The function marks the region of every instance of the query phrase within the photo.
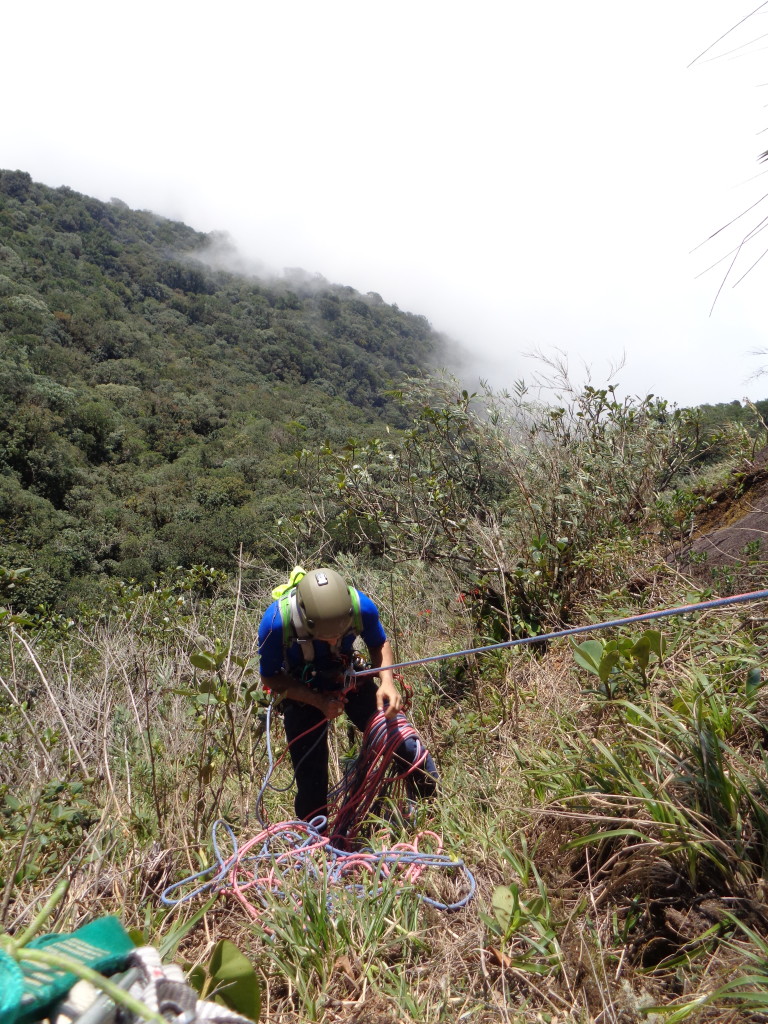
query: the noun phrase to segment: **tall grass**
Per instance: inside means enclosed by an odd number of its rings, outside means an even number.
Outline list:
[[[203,963],[224,936],[235,942],[257,968],[263,988],[263,1017],[271,1021],[640,1021],[648,1008],[716,1020],[762,1011],[765,981],[761,972],[768,925],[764,910],[768,797],[764,748],[765,692],[749,671],[765,654],[765,636],[735,613],[669,625],[667,658],[643,679],[620,678],[613,701],[594,693],[568,647],[554,644],[546,652],[510,651],[481,660],[425,667],[406,673],[414,691],[412,713],[441,766],[441,795],[419,809],[415,824],[441,833],[447,852],[465,859],[478,878],[478,896],[471,906],[447,916],[389,885],[365,898],[330,885],[326,876],[293,878],[284,897],[269,897],[258,926],[223,897],[167,910],[157,900],[163,887],[212,863],[210,824],[225,816],[243,840],[255,830],[253,805],[266,765],[262,711],[250,671],[258,616],[273,580],[250,585],[254,610],[245,612],[225,585],[213,597],[173,606],[173,595],[139,594],[81,628],[6,631],[0,653],[0,930],[18,932],[62,876],[71,884],[53,925],[68,930],[92,916],[114,910],[146,939],[188,965]],[[406,564],[395,571],[367,569],[358,583],[378,598],[402,659],[466,645],[474,625],[449,577]],[[272,821],[291,815],[290,769],[281,766],[266,805]],[[398,824],[372,822],[372,841],[388,844],[407,835]],[[220,667],[196,670],[190,659],[206,650]],[[664,604],[686,597],[667,573]],[[336,730],[335,749],[341,762],[349,742],[344,727]],[[618,598],[628,607],[636,599],[624,591]]]

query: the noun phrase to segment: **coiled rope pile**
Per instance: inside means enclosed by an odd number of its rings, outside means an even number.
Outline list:
[[[382,715],[376,715],[367,728],[359,760],[347,771],[332,797],[337,801],[329,830],[325,818],[268,825],[262,820],[262,831],[239,848],[231,827],[221,820],[214,823],[212,840],[216,864],[167,888],[161,895],[162,902],[172,907],[208,892],[232,893],[254,920],[260,918],[268,905],[268,894],[285,898],[287,881],[305,872],[318,879],[325,875],[328,880],[360,895],[380,893],[388,878],[411,885],[432,867],[464,875],[467,891],[461,898],[449,903],[419,893],[421,901],[443,910],[458,910],[472,899],[476,886],[474,877],[462,860],[453,860],[442,852],[442,842],[434,832],[423,832],[410,844],[401,844],[384,851],[341,849],[350,845],[359,824],[371,808],[392,765],[395,750],[406,736],[407,721],[399,715],[392,728]],[[768,598],[768,589],[553,632],[465,650],[398,663],[390,668],[400,669],[446,659],[544,641]],[[271,708],[266,728],[269,770],[256,802],[259,808],[276,765],[272,757],[270,735]],[[233,851],[224,857],[217,838],[220,829],[227,831]],[[409,770],[389,778],[393,784],[419,768],[426,755],[424,751]],[[424,852],[418,848],[422,840],[434,841],[436,852]],[[364,874],[381,884],[372,886],[351,880]],[[378,669],[368,669],[352,673],[357,678],[376,673]],[[326,730],[327,721],[319,725]],[[180,896],[172,895],[186,889]]]
[[[207,893],[222,892],[235,898],[254,922],[263,918],[271,897],[286,898],[290,892],[300,912],[300,899],[292,882],[307,876],[363,897],[381,894],[388,884],[403,892],[422,880],[426,873],[437,870],[463,877],[464,894],[450,902],[419,892],[415,895],[423,902],[440,910],[457,910],[469,903],[477,886],[473,875],[463,861],[444,854],[441,837],[429,830],[418,833],[410,843],[398,843],[388,850],[355,849],[354,840],[365,817],[385,787],[395,786],[422,767],[428,753],[403,714],[388,719],[382,714],[374,715],[365,731],[359,757],[347,768],[339,785],[329,794],[329,816],[319,816],[308,822],[293,820],[267,825],[261,814],[262,799],[273,773],[285,753],[275,762],[272,755],[270,735],[271,706],[267,722],[268,771],[257,799],[262,830],[240,847],[231,826],[220,820],[214,823],[211,838],[216,864],[165,889],[160,898],[166,906],[175,906]],[[405,765],[394,754],[402,742],[410,738],[418,739],[419,749],[413,764]],[[228,836],[232,851],[225,856],[219,837],[223,830]],[[331,895],[328,909],[334,909]],[[327,730],[327,721],[318,726]]]
[[[367,814],[379,797],[386,793],[392,798],[408,777],[421,770],[427,758],[427,752],[417,732],[404,715],[399,713],[391,719],[380,713],[372,717],[364,733],[360,754],[347,768],[340,783],[329,793],[329,817],[328,834],[336,845],[347,847],[352,844]],[[412,763],[407,764],[395,758],[397,749],[410,738],[416,742],[416,756]]]

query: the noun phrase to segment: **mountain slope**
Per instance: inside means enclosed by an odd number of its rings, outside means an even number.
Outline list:
[[[229,564],[240,543],[265,560],[274,556],[274,521],[281,512],[296,513],[301,502],[287,475],[296,448],[364,436],[375,426],[399,425],[398,414],[382,392],[404,374],[421,375],[440,354],[441,340],[424,318],[403,312],[379,299],[300,274],[292,281],[262,281],[213,268],[213,250],[221,251],[221,240],[114,200],[109,203],[34,183],[24,171],[0,171],[0,518],[4,522],[0,566],[31,565],[35,571],[26,589],[26,603],[54,603],[74,580],[111,574],[146,579],[167,566],[192,563]]]

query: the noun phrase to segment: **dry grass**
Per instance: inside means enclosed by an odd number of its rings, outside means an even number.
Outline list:
[[[721,880],[690,874],[685,844],[676,848],[635,793],[583,788],[572,796],[537,795],[530,771],[576,776],[596,741],[629,752],[627,718],[588,695],[564,641],[538,656],[518,649],[463,668],[432,665],[408,674],[416,690],[413,713],[441,766],[443,792],[419,822],[442,833],[448,850],[466,861],[477,876],[478,896],[468,908],[449,915],[407,903],[347,905],[342,929],[330,919],[314,925],[307,952],[250,924],[235,905],[221,898],[187,931],[199,903],[167,912],[157,899],[164,887],[209,861],[208,837],[211,820],[222,812],[244,839],[253,828],[252,804],[266,764],[259,715],[234,664],[223,673],[235,688],[231,722],[224,706],[192,706],[196,683],[188,655],[223,632],[237,653],[254,653],[256,616],[239,611],[232,631],[232,604],[224,617],[199,608],[165,633],[147,608],[55,641],[12,635],[3,654],[0,690],[5,715],[0,762],[0,801],[4,800],[0,902],[3,929],[15,932],[62,876],[71,884],[54,924],[65,931],[98,914],[113,912],[184,963],[204,962],[219,939],[229,937],[252,959],[263,977],[263,1020],[343,1022],[631,1022],[648,1020],[648,1007],[702,1003],[687,1019],[705,1021],[765,1021],[764,1009],[704,1000],[726,981],[753,969],[754,943],[734,934],[726,914],[734,914],[759,935],[768,934],[760,876]],[[669,628],[675,651],[654,676],[649,694],[633,693],[638,706],[702,704],[701,675],[705,672],[724,701],[762,645],[737,614]],[[464,642],[461,602],[445,599],[445,580],[413,598],[398,584],[388,611],[399,632],[402,658]],[[758,726],[736,715],[728,739],[754,767],[760,760]],[[516,929],[506,934],[492,907],[499,887],[515,886],[523,910]],[[638,835],[615,835],[574,846],[591,832],[633,828]],[[291,795],[271,795],[271,816],[288,815]],[[549,929],[553,937],[546,956],[530,943]],[[385,592],[386,579],[371,572],[362,586]],[[82,804],[82,816],[72,821],[54,815]],[[50,800],[43,794],[53,779],[64,788]],[[439,881],[438,892],[452,893],[451,881]],[[8,796],[18,798],[20,810],[9,812]]]

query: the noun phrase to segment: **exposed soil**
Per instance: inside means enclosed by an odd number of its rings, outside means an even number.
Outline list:
[[[694,517],[693,529],[683,543],[670,557],[689,575],[704,584],[749,582],[759,586],[761,578],[768,581],[768,449],[763,449],[743,471],[735,473],[726,487],[704,498]]]

